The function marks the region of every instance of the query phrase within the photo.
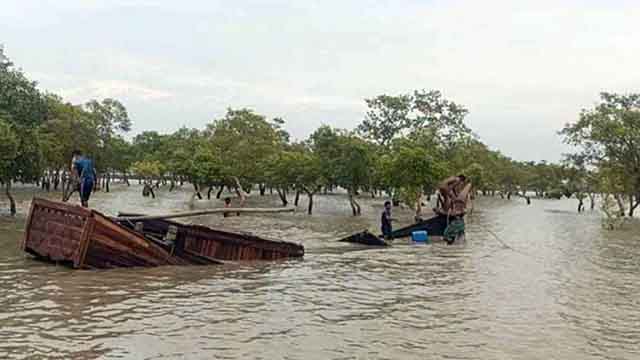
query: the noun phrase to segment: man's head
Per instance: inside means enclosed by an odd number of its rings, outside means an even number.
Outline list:
[[[458,178],[461,180],[459,181],[465,182],[466,180],[466,176],[461,174],[462,175],[458,175]]]
[[[391,201],[385,201],[384,206],[385,210],[390,210],[392,208],[392,204]]]
[[[224,200],[225,204],[227,204],[227,205],[231,203],[231,199],[230,197],[226,197]]]
[[[76,158],[82,156],[82,152],[80,150],[76,149],[77,150],[73,150],[72,155],[72,157]]]

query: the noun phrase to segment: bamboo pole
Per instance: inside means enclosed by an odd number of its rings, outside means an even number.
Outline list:
[[[134,221],[153,220],[170,219],[206,215],[210,214],[225,213],[273,213],[294,212],[295,208],[287,207],[289,208],[220,208],[204,210],[184,212],[162,215],[136,216],[112,217],[112,220],[117,221]]]

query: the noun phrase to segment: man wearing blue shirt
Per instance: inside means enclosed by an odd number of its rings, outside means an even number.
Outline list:
[[[88,202],[95,184],[96,178],[96,174],[93,162],[90,158],[83,156],[81,151],[75,149],[72,154],[73,155],[72,162],[72,172],[76,173],[78,177],[80,185],[80,194],[81,202],[83,207],[88,207]]]

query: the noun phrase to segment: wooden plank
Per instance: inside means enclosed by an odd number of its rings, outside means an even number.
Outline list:
[[[90,244],[95,226],[95,220],[93,217],[89,217],[85,223],[85,224],[81,237],[78,249],[78,252],[73,260],[74,260],[74,267],[79,268],[83,267],[88,249]]]
[[[203,210],[161,215],[117,217],[113,217],[112,220],[117,221],[136,221],[151,220],[172,219],[185,217],[189,217],[213,214],[230,212],[228,213],[273,213],[294,212],[296,208],[217,208],[215,209]]]
[[[32,222],[34,210],[38,206],[33,203],[33,199],[32,202],[25,226],[25,234],[21,243],[20,247],[24,252],[26,249],[26,245],[30,237],[31,222]]]
[[[87,217],[91,214],[91,210],[80,206],[61,203],[56,202],[48,200],[41,198],[34,198],[32,201],[32,205],[35,204],[41,207],[55,209],[65,213],[69,213],[83,217]]]

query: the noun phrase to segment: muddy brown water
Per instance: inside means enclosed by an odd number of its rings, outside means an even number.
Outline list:
[[[634,222],[621,231],[602,231],[598,214],[576,214],[574,201],[534,201],[530,207],[518,200],[480,199],[467,225],[467,242],[459,245],[412,245],[404,241],[389,249],[368,249],[335,242],[338,238],[365,228],[377,229],[381,200],[362,199],[364,216],[352,219],[346,199],[341,195],[317,197],[314,217],[302,213],[226,218],[215,216],[195,218],[195,222],[304,243],[307,253],[303,260],[204,267],[169,267],[99,271],[74,271],[34,260],[17,250],[32,190],[21,189],[18,195],[20,214],[16,220],[0,218],[0,359],[457,359],[640,359],[640,226]],[[99,193],[91,200],[94,207],[109,214],[126,211],[154,214],[189,209],[189,192],[160,193],[157,199],[141,198],[139,187],[118,187],[110,194]],[[249,203],[258,206],[278,205],[276,196],[251,197]],[[193,208],[220,207],[220,201],[198,201]],[[410,211],[396,211],[396,218],[411,219]]]

